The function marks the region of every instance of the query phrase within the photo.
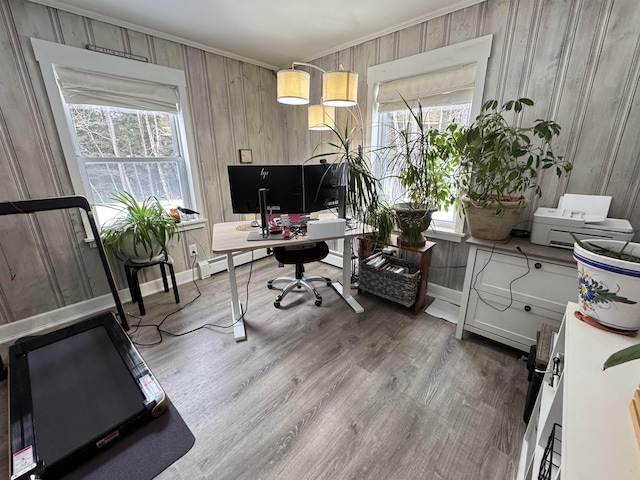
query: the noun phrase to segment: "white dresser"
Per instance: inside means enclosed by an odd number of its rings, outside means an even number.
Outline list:
[[[578,308],[577,303],[569,303],[551,357],[560,356],[559,375],[550,387],[551,372],[546,373],[523,440],[517,480],[537,479],[541,468],[546,468],[548,460],[544,453],[554,424],[563,426],[557,433],[553,462],[556,466],[551,468],[548,476],[542,478],[569,480],[636,480],[640,478],[640,449],[636,440],[629,409],[629,404],[640,381],[640,359],[602,371],[602,365],[609,355],[640,340],[602,331],[586,324],[575,318],[574,313]]]
[[[571,250],[535,245],[526,240],[513,238],[506,243],[470,238],[466,241],[470,247],[456,336],[461,340],[465,331],[476,333],[527,352],[536,341],[536,334],[544,323],[559,326],[568,301],[576,301],[578,296],[577,268]]]

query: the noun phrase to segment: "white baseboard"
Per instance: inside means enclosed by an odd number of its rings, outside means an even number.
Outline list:
[[[427,295],[460,306],[462,298],[462,292],[460,291],[441,286],[436,284],[428,283],[427,286]]]
[[[227,270],[227,262],[226,255],[222,255],[213,258],[197,262],[198,278],[202,280],[208,278],[212,275]],[[234,252],[233,255],[235,266],[239,266],[268,256],[266,249],[258,249],[258,250],[239,252]]]

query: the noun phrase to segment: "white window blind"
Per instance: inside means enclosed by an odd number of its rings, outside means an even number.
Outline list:
[[[376,100],[378,104],[378,112],[387,112],[407,109],[403,97],[411,107],[418,99],[423,107],[428,107],[444,105],[454,105],[466,103],[471,103],[473,94],[476,74],[476,63],[459,67],[431,72],[420,75],[399,79],[384,83],[380,83]]]
[[[175,87],[153,83],[88,72],[70,68],[59,67],[55,69],[59,88],[67,104],[83,104],[152,111],[158,111],[170,113],[178,113],[178,94]]]

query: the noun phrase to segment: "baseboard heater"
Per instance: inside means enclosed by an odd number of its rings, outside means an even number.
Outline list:
[[[217,273],[227,270],[227,261],[226,254],[210,259],[197,262],[198,273],[201,280],[206,279]],[[244,252],[233,252],[234,263],[236,267],[268,256],[267,249],[259,249],[254,251]]]

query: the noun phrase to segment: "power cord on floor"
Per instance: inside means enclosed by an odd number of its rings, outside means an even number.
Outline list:
[[[494,243],[491,250],[489,258],[483,267],[478,272],[475,276],[472,286],[473,291],[475,292],[481,302],[493,309],[499,312],[503,312],[510,308],[513,304],[513,296],[512,287],[513,283],[530,273],[529,259],[525,252],[517,245],[516,248],[525,258],[527,267],[527,271],[521,275],[513,279],[509,283],[509,304],[502,308],[496,307],[483,298],[482,297],[479,290],[475,286],[479,276],[491,261],[497,243]],[[508,243],[510,239],[506,242],[504,244]]]
[[[201,296],[201,292],[197,284],[195,277],[195,267],[197,255],[194,258],[192,265],[192,281],[197,291],[197,295],[190,301],[178,309],[168,314],[157,324],[142,324],[142,318],[134,315],[128,314],[130,317],[138,319],[138,323],[135,325],[133,330],[128,333],[130,337],[134,334],[141,328],[155,328],[159,337],[157,341],[149,343],[144,343],[138,342],[132,339],[133,344],[140,347],[150,347],[158,345],[162,343],[164,335],[175,337],[179,337],[187,335],[203,329],[219,328],[224,329],[232,328],[238,323],[243,321],[248,310],[249,298],[249,286],[253,268],[254,252],[251,250],[251,258],[249,275],[246,283],[245,296],[245,310],[240,304],[241,314],[239,318],[229,325],[222,325],[206,323],[190,330],[184,332],[176,333],[161,328],[168,318],[190,306]]]

